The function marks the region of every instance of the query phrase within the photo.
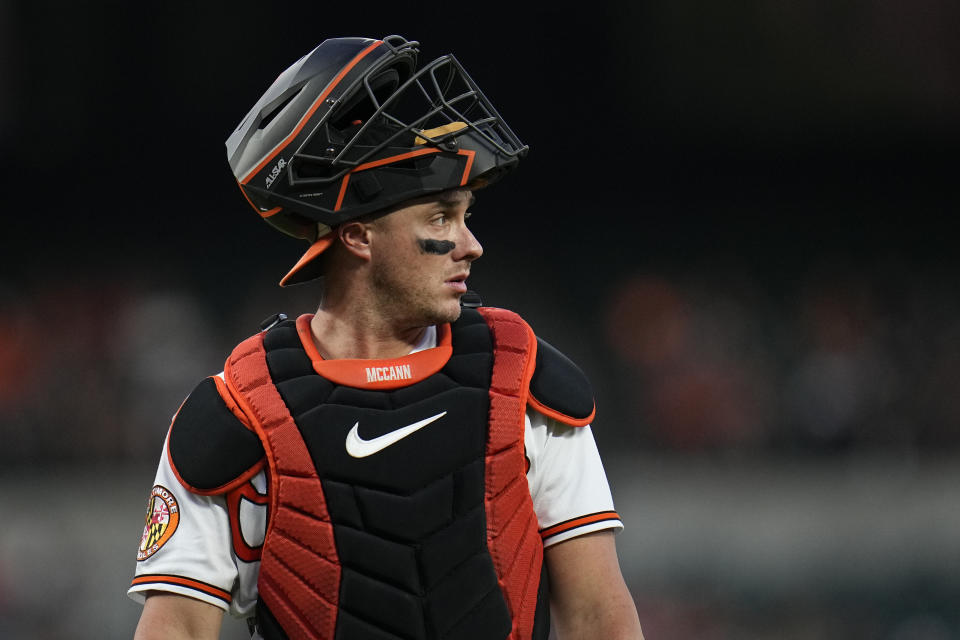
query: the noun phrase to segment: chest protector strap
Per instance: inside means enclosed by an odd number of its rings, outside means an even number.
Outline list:
[[[488,441],[486,451],[486,475],[485,498],[487,511],[488,545],[500,583],[512,615],[513,625],[509,640],[527,640],[532,636],[538,591],[543,561],[543,549],[526,477],[523,441],[525,414],[529,385],[536,362],[536,338],[529,326],[517,315],[507,310],[486,307],[478,309],[491,328],[495,356],[491,379]]]
[[[264,445],[270,477],[270,515],[257,585],[262,599],[288,637],[309,640],[333,640],[336,627],[341,570],[321,481],[309,452],[295,422],[271,378],[260,333],[239,344],[226,363],[225,378]],[[525,411],[536,360],[537,340],[529,326],[518,315],[502,309],[482,308],[478,310],[491,330],[494,357],[489,394],[488,430],[485,451],[485,479],[484,496],[487,526],[487,545],[513,624],[507,640],[530,640],[533,634],[543,560],[543,548],[526,479],[523,440]]]
[[[266,537],[271,543],[264,545],[258,582],[260,596],[280,622],[290,637],[314,640],[332,640],[336,623],[341,570],[334,542],[333,527],[327,510],[321,483],[308,450],[290,413],[270,377],[261,333],[246,340],[235,349],[225,366],[225,376],[263,443],[269,467],[270,487],[269,522]],[[298,582],[309,587],[298,589]]]

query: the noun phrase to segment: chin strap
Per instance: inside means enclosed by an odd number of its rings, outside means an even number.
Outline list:
[[[472,308],[477,308],[483,306],[482,300],[479,294],[471,290],[469,290],[463,294],[460,299],[460,303],[461,307]]]

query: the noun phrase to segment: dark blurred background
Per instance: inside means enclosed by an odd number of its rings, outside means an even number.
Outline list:
[[[954,248],[960,120],[960,5],[948,0],[595,3],[550,9],[514,4],[214,2],[193,4],[0,0],[0,177],[4,206],[0,244],[0,638],[129,638],[140,608],[125,598],[145,502],[169,418],[198,379],[220,370],[230,348],[273,312],[310,313],[318,302],[315,285],[282,290],[275,284],[306,248],[263,224],[242,198],[227,165],[223,141],[279,72],[326,37],[403,35],[420,41],[423,61],[453,51],[532,151],[516,173],[478,197],[473,226],[486,251],[470,281],[488,304],[513,308],[591,374],[600,408],[594,428],[627,528],[617,542],[648,638],[960,639],[960,327],[959,260]],[[229,625],[222,637],[243,637]]]

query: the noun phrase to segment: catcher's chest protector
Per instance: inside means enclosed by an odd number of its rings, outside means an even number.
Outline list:
[[[295,322],[285,322],[240,344],[227,362],[226,379],[253,422],[267,455],[270,484],[270,516],[260,567],[258,621],[263,637],[320,640],[505,640],[546,639],[549,629],[542,545],[525,475],[523,432],[529,381],[533,371],[536,341],[528,326],[516,315],[500,309],[465,310],[436,350],[389,361],[353,361],[370,383],[346,384],[345,377],[331,368],[337,360],[315,367],[300,339]]]

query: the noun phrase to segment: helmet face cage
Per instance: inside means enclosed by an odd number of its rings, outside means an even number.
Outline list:
[[[445,54],[420,70],[381,104],[370,81],[376,70],[364,76],[362,89],[376,110],[361,126],[350,140],[341,145],[329,144],[327,157],[312,155],[304,151],[313,140],[313,136],[301,146],[287,166],[289,184],[294,187],[312,184],[327,184],[340,179],[347,172],[363,164],[387,147],[410,147],[410,140],[418,139],[429,145],[453,152],[458,148],[457,139],[467,128],[508,159],[522,154],[526,149],[454,56]],[[329,167],[330,175],[321,177],[304,176],[296,170],[304,164],[319,164]],[[463,122],[466,127],[443,131],[444,126]],[[325,126],[333,110],[318,125],[318,130]],[[382,138],[384,129],[394,129],[386,138]],[[428,132],[439,131],[432,135]]]
[[[263,163],[239,182],[252,203],[271,224],[291,235],[311,238],[318,223],[331,226],[417,196],[484,181],[491,182],[518,163],[527,150],[453,54],[445,55],[414,71],[418,43],[392,35],[381,42],[383,53],[336,95],[332,93],[319,105],[313,104],[300,124],[305,135],[296,137],[297,148],[282,152],[279,160]],[[282,174],[276,168],[282,162]]]

